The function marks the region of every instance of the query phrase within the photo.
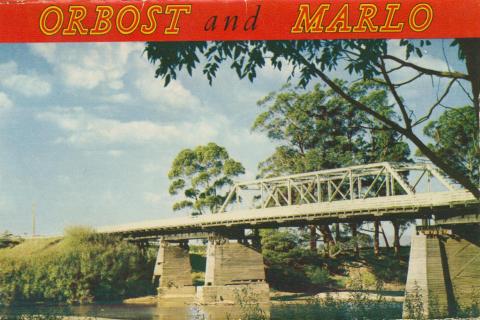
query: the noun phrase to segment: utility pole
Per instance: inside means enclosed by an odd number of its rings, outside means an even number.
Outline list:
[[[36,235],[36,215],[35,217],[36,211],[36,206],[34,202],[32,205],[32,237],[35,237]]]

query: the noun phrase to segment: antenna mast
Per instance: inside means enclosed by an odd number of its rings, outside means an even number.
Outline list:
[[[36,235],[36,206],[34,202],[32,205],[32,237],[35,237]]]

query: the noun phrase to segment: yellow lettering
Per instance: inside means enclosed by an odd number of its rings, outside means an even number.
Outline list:
[[[178,34],[179,30],[178,23],[180,16],[181,13],[190,14],[191,12],[191,5],[167,5],[165,10],[165,14],[173,14],[172,17],[170,25],[164,30],[164,34]]]
[[[372,20],[376,15],[378,10],[377,6],[373,4],[360,4],[359,8],[360,10],[360,16],[357,25],[353,28],[353,32],[366,32],[367,30],[371,32],[375,32],[378,30],[378,26],[374,25],[373,21]]]
[[[396,10],[397,12],[400,8],[402,6],[398,3],[390,3],[386,5],[387,15],[384,25],[380,27],[380,32],[399,32],[403,31],[404,23],[399,23],[395,25],[393,25],[393,21],[395,16]]]
[[[310,14],[310,4],[301,4],[299,7],[299,13],[296,21],[294,25],[291,29],[291,33],[303,33],[301,32],[310,33],[318,33],[323,31],[323,27],[322,24],[325,14],[330,8],[330,4],[321,4],[316,10],[312,17]]]
[[[42,33],[49,36],[55,34],[59,32],[62,26],[64,18],[63,13],[63,12],[59,7],[55,6],[48,6],[42,13],[40,17],[39,26]],[[47,20],[52,13],[55,17],[55,23],[50,28],[47,24]]]
[[[429,4],[423,3],[415,6],[410,13],[409,18],[409,25],[412,30],[416,32],[421,32],[427,29],[430,25],[432,21],[433,17],[433,10],[432,8]],[[423,22],[419,23],[417,18],[419,13],[422,13],[420,12],[425,12],[425,17]]]

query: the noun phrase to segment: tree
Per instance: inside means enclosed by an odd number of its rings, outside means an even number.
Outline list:
[[[287,85],[278,92],[272,93],[257,103],[266,110],[256,118],[251,130],[263,132],[272,140],[279,144],[273,155],[260,164],[260,174],[264,176],[299,173],[339,167],[349,165],[357,162],[353,154],[357,154],[362,142],[361,117],[353,111],[350,105],[330,90],[326,90],[317,84],[312,91],[301,92]]]
[[[273,92],[259,102],[259,106],[265,109],[256,119],[252,127],[253,130],[263,132],[278,145],[274,153],[259,165],[261,176],[275,176],[342,167],[352,165],[383,161],[409,162],[410,149],[397,132],[388,128],[371,116],[356,112],[354,107],[334,91],[318,84],[309,92],[287,85],[278,92]],[[360,81],[348,86],[345,81],[335,80],[336,84],[351,96],[368,105],[377,112],[389,118],[395,116],[383,85],[372,81]],[[319,228],[324,240],[326,249],[334,243],[329,226],[324,225]],[[316,226],[310,226],[310,235],[312,240],[316,239]],[[337,242],[340,235],[338,223],[335,234]],[[316,251],[315,241],[311,241],[311,249]]]
[[[185,70],[191,75],[193,70],[203,64],[203,72],[209,82],[213,81],[221,64],[228,63],[240,78],[246,78],[253,82],[259,69],[265,66],[268,60],[277,70],[287,63],[292,67],[292,75],[299,75],[299,85],[305,86],[315,79],[319,79],[358,110],[378,120],[384,125],[410,140],[428,159],[453,179],[457,181],[479,199],[480,191],[474,182],[466,175],[445,161],[438,153],[433,150],[415,133],[414,129],[429,119],[435,109],[439,107],[448,95],[454,84],[464,81],[470,82],[472,104],[477,115],[475,126],[475,144],[478,144],[480,77],[480,39],[463,39],[452,41],[451,45],[458,47],[459,57],[465,61],[468,73],[446,70],[437,70],[411,62],[409,58],[413,55],[422,57],[422,47],[430,45],[430,41],[418,40],[400,40],[399,44],[404,48],[405,58],[392,55],[387,40],[320,40],[298,41],[251,41],[229,42],[148,43],[145,50],[150,61],[158,65],[155,76],[164,79],[166,85],[177,76],[177,71]],[[397,108],[400,121],[385,116],[349,94],[329,76],[328,72],[336,69],[340,66],[344,67],[352,75],[357,75],[364,79],[374,79],[385,85]],[[424,76],[435,77],[449,81],[435,103],[427,107],[427,113],[423,115],[415,113],[409,106],[409,102],[402,99],[399,93],[400,88],[411,85]],[[401,82],[393,82],[393,74],[406,70],[417,72],[416,76]]]
[[[476,115],[473,106],[466,106],[458,108],[447,109],[437,120],[429,122],[424,129],[424,134],[433,139],[433,143],[428,146],[445,159],[448,164],[466,175],[473,181],[479,181],[480,152],[475,143],[475,130],[474,119]]]
[[[190,209],[192,215],[199,215],[207,212],[211,213],[215,213],[225,200],[226,196],[222,191],[227,187],[233,184],[232,178],[245,173],[243,165],[231,158],[225,148],[211,142],[206,145],[197,147],[193,149],[184,149],[177,155],[168,174],[170,180],[169,193],[172,195],[176,195],[183,191],[183,199],[173,204],[173,210],[176,211],[184,209]]]
[[[319,85],[314,86],[312,91],[301,92],[287,85],[278,92],[271,93],[258,103],[260,107],[268,109],[258,116],[251,129],[266,133],[268,137],[279,144],[273,155],[260,164],[260,174],[263,176],[298,173],[383,161],[405,162],[409,160],[410,149],[397,132],[386,127],[374,118],[355,112],[355,108],[331,89],[325,90]],[[371,81],[357,82],[349,86],[344,82],[335,80],[337,84],[350,95],[367,104],[377,112],[389,118],[395,116],[383,86]]]
[[[300,289],[304,289],[312,285],[323,285],[328,282],[329,276],[328,272],[324,267],[323,262],[318,255],[313,253],[305,248],[305,241],[299,234],[287,229],[281,230],[266,229],[261,231],[261,237],[262,251],[267,267],[266,274],[269,284],[276,288],[285,290]],[[325,281],[319,282],[320,279],[317,268],[325,271]]]

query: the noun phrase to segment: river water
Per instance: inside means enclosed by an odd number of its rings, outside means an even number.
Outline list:
[[[237,306],[207,306],[185,305],[137,305],[115,304],[96,304],[92,305],[61,307],[58,306],[18,307],[7,309],[0,309],[0,320],[10,319],[19,320],[56,320],[65,318],[70,320],[85,319],[117,319],[148,320],[152,319],[169,320],[234,320],[241,319],[242,312]],[[304,308],[308,306],[302,305],[272,305],[262,307],[265,313],[275,320],[293,320],[298,318],[298,314],[292,317],[292,315],[286,317],[285,309]],[[397,319],[401,318],[401,304],[395,304],[393,312],[384,310],[373,310],[375,317],[367,316],[366,319]],[[314,315],[310,314],[309,319],[329,320],[332,319],[332,315],[321,313],[321,315]],[[354,314],[340,317],[343,319],[352,319],[359,318]]]
[[[7,309],[0,309],[0,319],[15,319],[16,317],[30,315],[32,320],[37,315],[42,315],[44,320],[51,319],[55,319],[55,316],[71,316],[83,318],[104,319],[132,319],[147,320],[154,319],[169,320],[173,319],[186,320],[209,320],[238,319],[241,312],[238,307],[229,305],[225,306],[201,306],[178,303],[170,304],[148,305],[116,304],[97,304],[77,306],[34,306],[14,307]],[[266,306],[261,308],[268,314],[272,307]]]
[[[199,306],[181,301],[171,300],[149,305],[131,304],[98,304],[75,306],[32,306],[12,307],[8,309],[0,309],[0,320],[8,319],[37,320],[56,320],[66,316],[70,319],[117,319],[148,320],[152,319],[169,320],[222,320],[227,319],[234,320],[242,318],[242,311],[239,306],[229,305]],[[370,304],[362,302],[362,307],[358,310],[365,314],[360,318],[374,319],[396,319],[401,318],[401,303],[397,302]],[[309,308],[308,303],[305,305],[281,303],[283,304],[262,305],[261,310],[275,320],[292,320],[300,317],[304,318],[304,313],[297,313],[299,308],[304,310]],[[347,302],[335,302],[326,313],[318,309],[314,314],[310,313],[309,319],[331,319],[334,315],[352,304]],[[344,312],[341,319],[358,318],[358,312]]]
[[[215,306],[201,307],[193,305],[171,306],[137,305],[113,304],[95,304],[95,305],[59,307],[60,306],[18,307],[0,310],[0,319],[16,319],[26,315],[26,319],[36,319],[35,317],[41,315],[40,319],[56,319],[60,316],[85,319],[136,319],[140,320],[161,319],[169,320],[173,319],[190,320],[211,320],[238,319],[241,313],[237,307],[231,306]],[[268,313],[270,308],[266,308]]]

